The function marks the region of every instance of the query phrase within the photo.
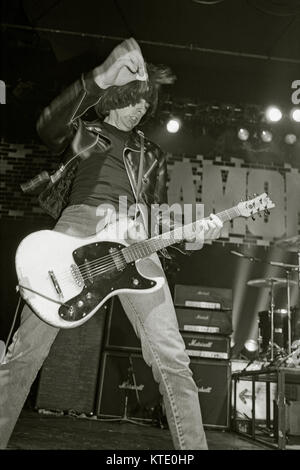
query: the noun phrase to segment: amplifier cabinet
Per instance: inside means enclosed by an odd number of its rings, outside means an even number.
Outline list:
[[[232,311],[203,310],[201,309],[182,307],[175,307],[178,322],[180,330],[185,331],[216,334],[229,335],[232,333]]]
[[[154,380],[151,368],[147,366],[141,355],[137,353],[107,351],[103,354],[97,409],[97,415],[101,417],[129,417],[137,419],[150,420],[156,419],[162,411],[162,398],[159,391],[158,385]],[[204,360],[192,357],[190,364],[194,379],[198,389],[203,422],[206,427],[227,428],[229,424],[229,397],[230,375],[230,363],[225,361]]]
[[[141,352],[141,344],[126,314],[118,297],[114,296],[111,300],[108,314],[106,331],[105,344],[106,349],[130,350],[134,349]]]
[[[188,285],[183,285],[177,284],[175,287],[174,298],[174,302],[175,306],[189,307],[200,308],[211,310],[223,310],[232,309],[232,290],[224,288],[207,287]]]
[[[230,361],[219,361],[191,358],[190,367],[193,373],[193,377],[197,387],[198,387],[199,399],[201,408],[203,423],[206,427],[221,428],[225,429],[229,427],[230,403],[230,390],[231,370]]]
[[[109,417],[123,417],[125,416],[138,419],[147,419],[152,420],[155,413],[162,403],[162,399],[158,388],[158,384],[154,381],[152,370],[145,362],[141,354],[133,352],[128,352],[106,351],[103,355],[102,359],[98,401],[97,408],[97,415]]]
[[[106,309],[102,306],[91,319],[82,325],[73,329],[61,329],[58,334],[47,357],[41,370],[35,405],[36,409],[59,410],[64,411],[73,410],[77,412],[89,414],[94,413],[98,387],[99,365],[103,340],[105,317]]]
[[[191,357],[200,357],[204,358],[217,359],[228,360],[230,357],[230,338],[217,335],[210,335],[194,333],[187,333],[183,332],[182,336],[185,343],[186,349],[187,354]]]

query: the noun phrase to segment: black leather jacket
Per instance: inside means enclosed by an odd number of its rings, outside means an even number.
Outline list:
[[[40,194],[39,201],[44,210],[54,218],[58,218],[64,208],[68,203],[68,198],[80,159],[88,158],[92,152],[97,152],[102,155],[110,149],[110,141],[106,136],[101,121],[87,122],[82,119],[83,114],[90,108],[97,104],[104,92],[94,81],[92,72],[91,72],[70,86],[43,111],[37,123],[37,130],[42,140],[54,153],[63,154],[64,166],[53,175],[47,186]],[[135,198],[147,206],[156,203],[161,204],[167,202],[167,166],[165,156],[157,145],[145,139],[144,144],[143,171],[139,194],[137,195],[137,190],[141,153],[141,138],[138,131],[134,131],[126,143],[123,153],[124,162],[127,173]],[[38,177],[26,186],[31,190],[37,185],[33,181],[40,181]]]

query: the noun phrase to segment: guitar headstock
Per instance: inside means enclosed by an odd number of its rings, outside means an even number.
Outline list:
[[[245,217],[249,217],[251,216],[254,220],[254,216],[257,212],[261,217],[261,212],[264,212],[266,214],[270,214],[269,210],[275,207],[275,205],[266,193],[260,195],[244,202],[239,203],[237,207],[238,207],[241,216]]]

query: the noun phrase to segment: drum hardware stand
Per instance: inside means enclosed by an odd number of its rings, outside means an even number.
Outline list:
[[[102,421],[111,422],[128,423],[135,424],[141,426],[151,426],[151,424],[143,423],[138,420],[134,418],[129,418],[127,413],[128,411],[128,390],[134,388],[135,390],[138,405],[140,406],[140,399],[136,381],[135,373],[134,371],[132,358],[129,353],[129,361],[130,365],[127,370],[128,370],[127,380],[123,383],[124,397],[124,401],[123,416],[120,418],[102,418],[97,420]]]
[[[287,286],[287,303],[288,323],[288,346],[287,351],[288,349],[288,355],[292,354],[291,353],[291,345],[292,341],[291,332],[291,310],[290,291],[290,270],[286,270]]]
[[[272,280],[271,284],[270,295],[270,302],[271,322],[271,362],[273,362],[274,358],[274,311],[275,307],[274,298],[274,283]]]

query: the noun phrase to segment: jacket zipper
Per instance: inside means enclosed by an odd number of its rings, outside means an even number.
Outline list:
[[[130,182],[131,187],[137,204],[137,197],[136,193],[134,189],[133,183],[129,174],[127,167],[126,159],[125,158],[125,154],[126,150],[130,150],[132,151],[139,152],[139,151],[131,149],[132,148],[126,147],[123,150],[123,160],[127,175]]]

